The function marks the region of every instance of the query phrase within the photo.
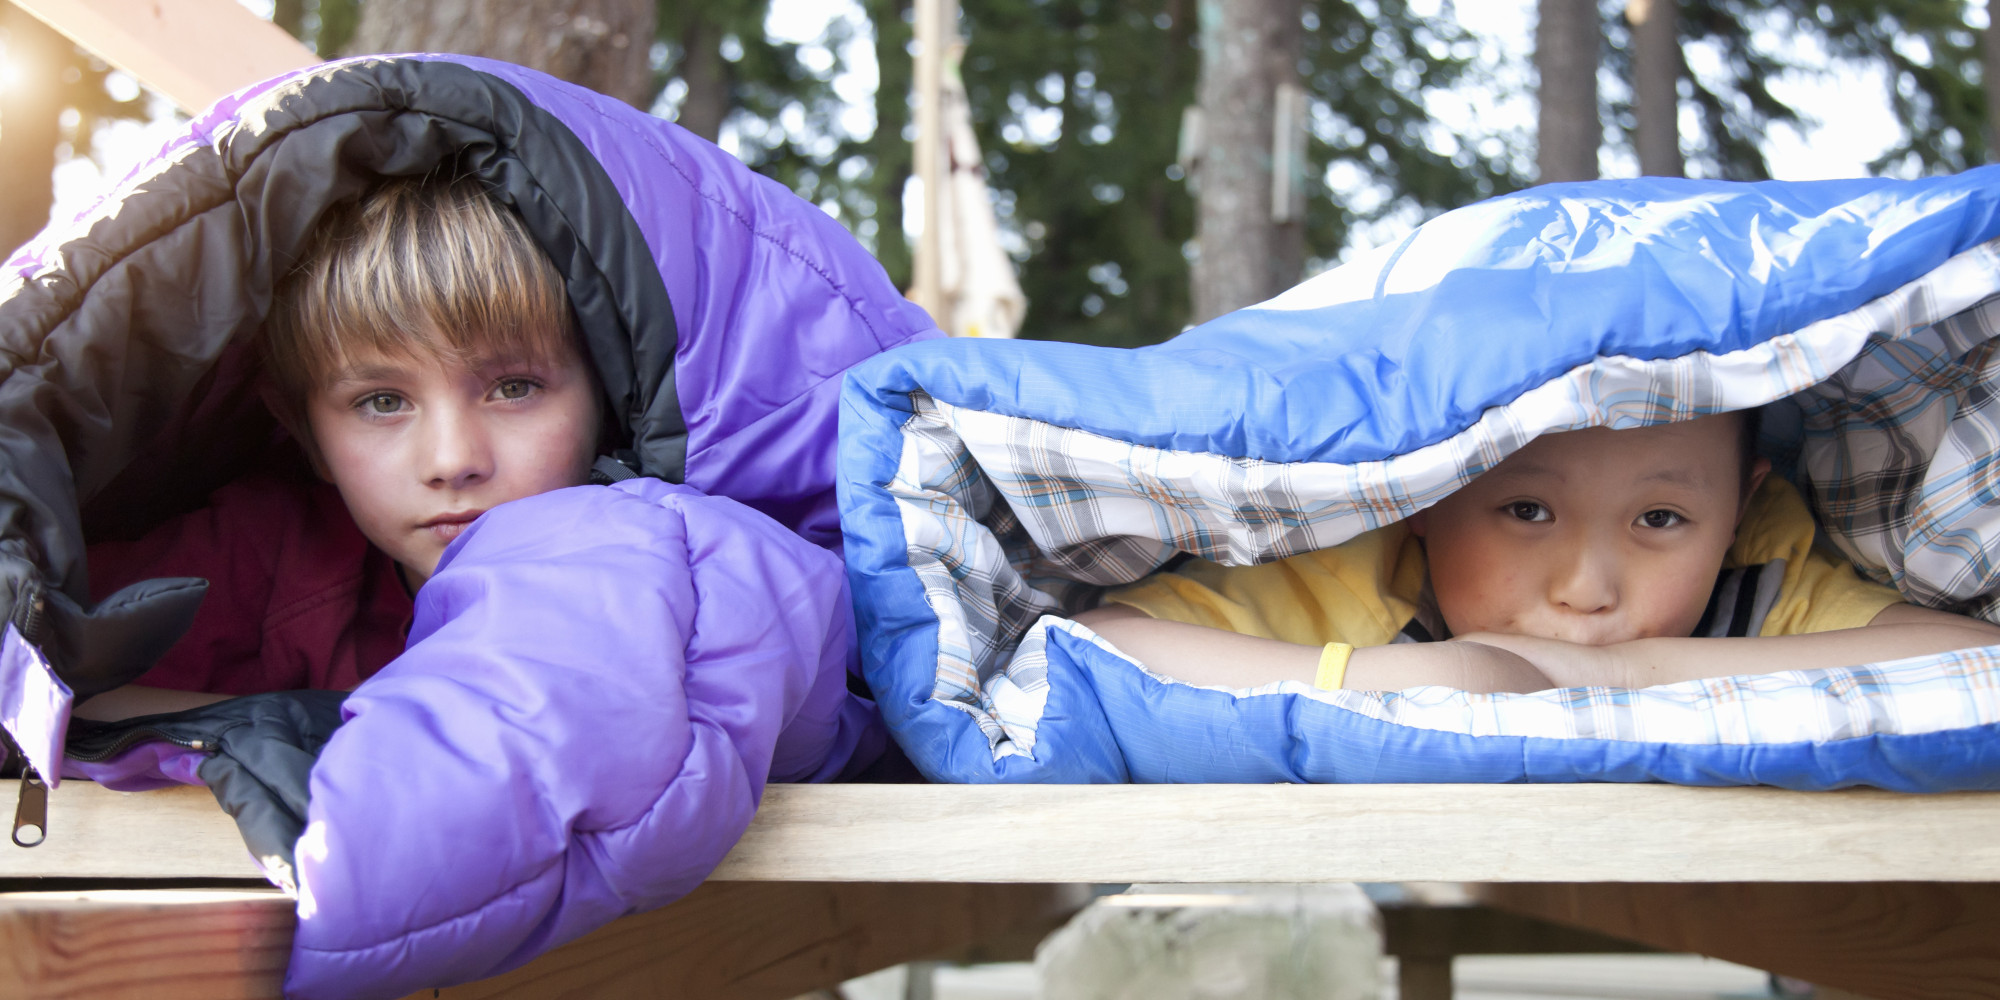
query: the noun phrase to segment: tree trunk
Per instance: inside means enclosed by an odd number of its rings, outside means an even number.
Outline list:
[[[58,70],[69,43],[38,20],[12,4],[0,2],[0,31],[5,31],[7,60],[14,75],[13,83],[0,89],[0,254],[9,254],[48,225],[53,198],[52,175],[59,136]]]
[[[2000,3],[1991,3],[1989,7],[1989,25],[1981,34],[1982,77],[1986,100],[1986,160],[1990,163],[2000,162],[2000,15]]]
[[[1196,238],[1199,254],[1192,268],[1193,317],[1196,323],[1267,299],[1300,279],[1304,250],[1303,220],[1276,221],[1273,200],[1274,169],[1291,169],[1290,164],[1274,164],[1277,93],[1281,84],[1297,88],[1302,33],[1300,0],[1199,0],[1202,62],[1197,94],[1203,126],[1195,177],[1199,182]]]
[[[614,97],[641,108],[649,108],[656,93],[649,55],[658,18],[653,0],[369,0],[347,53],[441,51],[490,57],[525,65]]]
[[[1535,62],[1539,77],[1538,169],[1540,182],[1588,180],[1598,177],[1597,156],[1602,134],[1598,110],[1597,73],[1601,43],[1601,29],[1595,0],[1539,0]]]
[[[875,203],[875,254],[897,288],[907,288],[913,279],[912,249],[903,228],[902,196],[912,171],[912,147],[904,132],[911,119],[910,101],[914,72],[909,46],[913,38],[913,26],[905,16],[910,9],[909,0],[868,0],[866,10],[877,31],[875,46],[879,76],[875,99],[877,129],[866,145],[876,164],[868,190]]]
[[[306,37],[305,26],[306,5],[304,0],[274,0],[271,21],[293,37],[309,44],[310,40]]]
[[[721,58],[720,47],[723,31],[702,15],[699,7],[685,11],[686,21],[679,40],[682,50],[682,58],[677,72],[688,88],[677,115],[677,123],[712,143],[718,139],[720,127],[730,108],[731,88],[728,64]]]
[[[1678,82],[1682,61],[1677,29],[1678,0],[1627,0],[1625,14],[1632,31],[1632,65],[1636,129],[1636,144],[1641,175],[1685,177],[1685,166],[1679,145],[1678,126]]]

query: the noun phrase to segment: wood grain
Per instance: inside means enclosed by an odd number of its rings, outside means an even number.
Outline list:
[[[92,1000],[128,997],[155,1000],[255,1000],[279,996],[295,925],[292,902],[274,891],[154,890],[69,893],[24,893],[0,895],[0,996],[25,1000]]]
[[[234,0],[15,0],[16,4],[187,112],[198,112],[222,96],[249,85],[319,61],[318,57],[280,28],[251,13]]]
[[[1698,953],[1780,973],[1878,1000],[1970,1000],[2000,996],[2000,884],[1887,883],[1857,884],[1522,884],[1479,887],[1478,894],[1490,905],[1639,942],[1668,951]]]
[[[548,954],[518,971],[472,984],[415,994],[409,1000],[537,1000],[550,997],[637,998],[677,996],[735,1000],[781,1000],[905,961],[959,956],[985,942],[1012,937],[1041,938],[1088,900],[1082,887],[1034,885],[813,883],[759,884],[709,882],[679,902],[652,913],[625,918]]]
[[[773,786],[757,819],[715,878],[902,881],[1189,882],[1428,881],[2000,881],[2000,798],[1992,793],[1916,796],[1870,791],[1799,793],[1759,788],[1704,789],[1654,785]]]
[[[2000,881],[2000,794],[1903,795],[1865,790],[1807,794],[1760,788],[1702,789],[1658,785],[1381,785],[977,786],[917,785],[771,786],[753,824],[713,877],[724,881],[1085,882],[1525,881],[1529,882]],[[0,845],[0,877],[258,878],[229,820],[201,788],[125,795],[73,780],[52,791],[49,841],[33,850]],[[12,782],[0,782],[0,801],[13,794]]]
[[[608,998],[676,995],[733,1000],[779,1000],[908,960],[961,956],[985,942],[1013,938],[1040,939],[1088,900],[1082,886],[780,883],[708,883],[673,905],[621,919],[507,974],[484,981],[415,994],[452,1000],[524,1000],[562,996]],[[13,1000],[256,1000],[279,997],[296,924],[292,902],[274,891],[153,890],[0,894],[0,995]]]
[[[263,878],[247,851],[230,816],[220,810],[207,788],[181,787],[141,793],[114,792],[90,782],[70,780],[50,790],[48,838],[38,847],[24,849],[0,842],[0,878],[43,877],[84,878]],[[0,802],[12,803],[18,791],[18,781],[0,781]]]

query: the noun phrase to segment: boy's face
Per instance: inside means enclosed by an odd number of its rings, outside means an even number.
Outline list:
[[[586,482],[594,458],[599,413],[593,380],[582,359],[572,351],[548,360],[485,359],[465,367],[422,356],[402,357],[370,352],[351,357],[308,399],[305,416],[325,470],[364,535],[399,564],[412,589],[428,580],[448,543],[485,510],[506,502]]]
[[[1748,484],[1743,479],[1738,417],[1722,416],[1632,430],[1589,429],[1540,437],[1448,498],[1412,519],[1412,530],[1424,538],[1432,587],[1443,619],[1455,635],[1487,631],[1601,645],[1648,637],[1688,636],[1699,622],[1741,515],[1744,500],[1769,467],[1760,458]]]

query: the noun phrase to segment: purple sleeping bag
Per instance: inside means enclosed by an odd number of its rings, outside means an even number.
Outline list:
[[[486,514],[453,546],[420,594],[409,651],[348,697],[348,721],[331,737],[312,775],[308,826],[297,848],[300,923],[286,988],[300,996],[398,995],[507,969],[620,915],[659,906],[693,889],[735,843],[754,812],[765,781],[827,781],[853,760],[856,744],[881,733],[871,706],[846,691],[854,635],[841,561],[736,502],[645,478],[607,487],[584,486],[505,504]]]
[[[328,207],[357,197],[379,178],[449,170],[471,175],[519,215],[560,271],[638,480],[562,491],[497,507],[465,533],[421,592],[409,651],[346,700],[344,726],[317,728],[295,705],[258,710],[237,734],[289,728],[307,749],[325,744],[306,784],[239,767],[230,783],[255,783],[310,822],[297,850],[302,919],[287,988],[299,996],[391,996],[494,974],[618,915],[667,902],[693,887],[735,843],[767,780],[825,780],[865,765],[883,744],[872,705],[846,690],[854,653],[831,483],[838,376],[855,361],[938,332],[825,213],[683,130],[612,100],[515,66],[450,55],[331,62],[224,99],[81,218],[49,229],[9,260],[0,294],[0,609],[8,614],[0,703],[51,706],[0,716],[30,755],[61,737],[69,690],[79,699],[131,681],[178,635],[201,596],[200,581],[147,581],[92,607],[83,555],[86,538],[135,537],[265,460],[280,434],[256,397],[255,345],[273,285]],[[69,771],[141,785],[194,778],[189,752],[148,742],[83,766],[71,731]]]

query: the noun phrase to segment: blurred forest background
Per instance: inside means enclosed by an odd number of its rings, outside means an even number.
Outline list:
[[[1156,342],[1200,319],[1257,300],[1449,208],[1542,181],[1586,179],[1601,171],[1742,179],[1769,177],[1766,138],[1775,127],[1808,124],[1770,85],[1789,73],[1878,66],[1903,135],[1867,169],[1903,176],[1963,169],[1992,159],[1999,41],[1976,0],[1537,0],[1533,52],[1493,54],[1492,43],[1464,27],[1449,0],[967,0],[957,28],[967,43],[962,70],[1004,239],[1030,303],[1022,336],[1128,346]],[[911,0],[802,5],[834,13],[814,39],[789,37],[772,26],[799,15],[800,0],[245,0],[322,56],[425,49],[492,55],[549,70],[679,121],[833,214],[875,252],[901,288],[910,284],[911,248],[904,225],[913,136]],[[11,6],[0,2],[9,84],[0,90],[0,240],[14,247],[48,220],[52,167],[88,153],[101,122],[160,114],[137,86]],[[1522,93],[1540,109],[1536,121],[1509,124],[1479,110]],[[1301,141],[1274,146],[1268,137],[1290,128]]]

